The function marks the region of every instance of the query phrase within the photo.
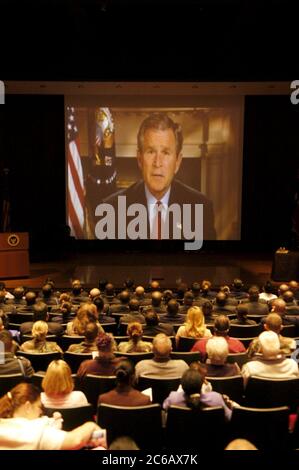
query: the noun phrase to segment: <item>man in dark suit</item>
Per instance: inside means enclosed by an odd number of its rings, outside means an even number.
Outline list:
[[[192,239],[191,229],[196,240],[199,222],[197,209],[199,204],[203,204],[203,239],[216,239],[216,234],[214,226],[214,216],[212,203],[205,195],[175,179],[182,161],[182,153],[183,137],[181,127],[164,113],[153,113],[143,121],[138,132],[137,141],[138,146],[137,153],[137,160],[143,179],[135,183],[127,189],[118,192],[105,199],[104,203],[111,204],[116,211],[115,218],[116,226],[118,219],[118,211],[123,214],[128,207],[137,203],[145,208],[147,216],[147,227],[139,227],[138,238],[153,239]],[[121,238],[126,238],[125,224],[121,223]],[[120,196],[125,196],[126,209],[120,206]],[[188,204],[191,209],[191,215],[187,216],[185,204]],[[127,225],[134,217],[126,216]],[[119,227],[115,234],[117,239],[119,234]],[[169,234],[165,231],[169,224]],[[167,224],[167,216],[169,208],[169,219]],[[176,206],[172,213],[171,206]],[[187,227],[188,217],[190,217],[190,222]],[[174,214],[178,208],[178,214]],[[99,238],[97,231],[96,226],[96,234]]]

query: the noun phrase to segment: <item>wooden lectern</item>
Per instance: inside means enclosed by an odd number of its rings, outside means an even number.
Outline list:
[[[28,251],[29,245],[29,238],[27,232],[12,232],[10,233],[0,233],[0,278],[8,278],[29,277],[29,255]]]

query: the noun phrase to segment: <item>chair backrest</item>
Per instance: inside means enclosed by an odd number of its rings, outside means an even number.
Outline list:
[[[122,336],[114,335],[114,339],[117,344],[121,343],[119,342],[124,342],[129,341],[129,337],[127,336]]]
[[[90,374],[86,374],[77,384],[79,390],[83,391],[86,396],[89,403],[93,406],[93,410],[96,411],[98,402],[98,397],[102,394],[107,392],[111,390],[115,387],[115,382],[116,376],[101,376]]]
[[[11,323],[20,325],[21,324],[25,322],[32,322],[33,320],[33,313],[9,313],[8,316],[9,326]]]
[[[193,346],[198,340],[200,338],[183,337],[182,335],[179,339],[178,347],[178,351],[185,352],[190,352]]]
[[[152,352],[128,353],[123,353],[119,351],[114,353],[114,355],[119,357],[122,356],[130,360],[135,364],[136,364],[140,361],[148,359],[152,359],[154,355],[153,354]]]
[[[289,406],[292,411],[296,411],[299,404],[299,378],[285,378],[281,379],[271,378],[264,378],[253,376],[249,378],[245,391],[245,402],[246,406],[261,408],[267,408],[283,406]]]
[[[244,353],[232,353],[228,354],[227,358],[227,362],[230,363],[236,363],[238,364],[240,368],[249,360],[247,352],[242,352]]]
[[[243,386],[243,379],[241,375],[226,377],[206,377],[211,384],[214,391],[226,395],[231,399],[238,403],[242,403],[244,391]]]
[[[29,334],[23,334],[25,335],[21,335],[21,343],[26,342],[24,341],[32,340],[33,338],[33,336]],[[55,335],[46,335],[46,340],[49,341],[57,341],[57,336]]]
[[[166,434],[166,444],[167,450],[189,449],[193,449],[205,451],[208,449],[216,451],[221,451],[224,447],[224,437],[226,433],[226,426],[224,415],[224,411],[222,407],[208,407],[198,411],[194,411],[186,407],[170,406],[167,411]]]
[[[261,324],[253,325],[245,325],[231,324],[229,330],[229,336],[236,338],[243,338],[256,337],[262,332],[263,328]]]
[[[62,429],[66,431],[70,431],[88,421],[94,421],[94,411],[92,405],[88,404],[88,405],[78,407],[68,408],[45,408],[45,414],[51,417],[55,411],[59,411],[61,413],[63,421]]]
[[[21,374],[6,374],[4,375],[0,375],[0,397],[1,397],[19,383],[29,381]]]
[[[159,405],[155,404],[145,406],[131,407],[124,407],[102,404],[98,406],[97,417],[97,421],[100,426],[107,430],[107,441],[109,446],[112,441],[118,437],[125,436],[131,437],[136,443],[139,449],[149,451],[152,449],[157,449],[162,447],[162,434],[161,409]]]
[[[171,378],[173,379],[165,378],[159,378],[139,377],[138,382],[138,390],[142,391],[148,388],[152,388],[153,402],[158,403],[162,405],[164,400],[167,398],[171,391],[177,390],[181,382],[181,378]]]
[[[61,353],[59,352],[37,353],[32,353],[21,351],[17,351],[16,354],[18,356],[22,356],[26,358],[30,361],[33,368],[35,372],[42,370],[42,371],[46,371],[48,366],[53,360],[60,359],[61,357]]]
[[[200,361],[200,353],[198,352],[187,352],[177,351],[175,352],[171,352],[170,356],[172,360],[173,359],[179,359],[183,360],[188,364],[192,364],[190,363]]]
[[[240,406],[242,407],[234,407],[231,420],[231,434],[230,439],[241,438],[249,440],[253,444],[260,450],[274,451],[274,448],[277,452],[282,451],[287,449],[288,441],[288,431],[289,407],[264,408],[251,408]],[[228,444],[229,440],[225,443]]]
[[[68,351],[64,352],[64,360],[67,362],[71,369],[72,373],[76,373],[78,370],[81,364],[84,360],[92,359],[92,354],[90,353],[79,353],[67,352]]]
[[[67,335],[63,335],[59,337],[58,336],[57,342],[64,352],[65,351],[69,348],[69,346],[72,344],[78,344],[84,341],[85,337],[83,336],[75,336]]]
[[[297,332],[296,327],[295,325],[290,324],[288,325],[283,325],[281,332],[280,332],[282,336],[288,337],[292,337],[292,338],[296,337]]]
[[[116,323],[114,322],[112,323],[102,323],[101,325],[105,332],[106,333],[112,333],[113,335],[118,333],[117,332],[118,328]]]

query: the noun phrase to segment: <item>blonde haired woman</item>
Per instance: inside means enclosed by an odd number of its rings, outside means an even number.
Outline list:
[[[152,348],[152,343],[143,341],[142,340],[143,331],[142,326],[139,322],[133,322],[128,325],[127,329],[127,333],[129,337],[129,342],[121,342],[118,346],[118,351],[123,353],[144,352],[151,352],[153,347]]]
[[[45,377],[43,378],[42,385],[44,392],[41,393],[41,401],[44,406],[50,408],[64,408],[84,406],[88,404],[85,394],[80,391],[74,391],[74,384],[70,368],[66,362],[62,360],[54,360],[49,365]]]
[[[197,306],[192,306],[194,307],[189,308],[187,314],[186,320],[184,324],[178,329],[176,336],[176,345],[178,346],[180,337],[190,337],[194,338],[211,337],[212,335],[210,330],[206,328],[204,316],[201,308]]]
[[[52,341],[47,341],[46,338],[48,331],[48,326],[46,322],[42,321],[38,321],[33,324],[32,331],[32,340],[29,340],[23,343],[20,348],[21,351],[32,353],[39,353],[58,352],[63,353],[62,349],[58,346],[56,342]]]

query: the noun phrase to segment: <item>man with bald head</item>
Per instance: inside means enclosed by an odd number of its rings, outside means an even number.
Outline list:
[[[180,378],[189,367],[185,361],[181,360],[175,360],[170,358],[170,354],[172,350],[171,340],[165,334],[161,333],[153,339],[153,347],[154,359],[144,360],[137,363],[135,371],[137,377],[162,378],[166,378],[170,379],[175,378]]]
[[[278,336],[280,344],[280,350],[282,354],[290,355],[296,348],[296,341],[292,338],[285,337],[281,335],[282,328],[283,328],[281,316],[276,313],[271,313],[266,316],[264,327],[265,331],[274,331]],[[253,339],[248,348],[248,357],[252,357],[257,354],[261,354],[261,345],[258,337]]]
[[[145,311],[148,309],[150,309],[154,311],[158,314],[165,314],[167,310],[166,311],[166,306],[162,303],[163,297],[162,293],[158,291],[153,291],[151,297],[151,305],[149,305],[147,309],[145,306],[144,311]]]
[[[293,292],[295,300],[298,301],[299,299],[299,286],[297,281],[293,280],[292,279],[289,283],[289,289]]]
[[[291,290],[287,290],[289,291],[284,292],[283,297],[282,297],[286,304],[286,314],[289,315],[299,315],[299,308],[296,301],[295,302],[294,294]]]
[[[144,287],[141,285],[140,285],[136,287],[133,297],[138,300],[140,306],[149,305],[151,304],[151,299],[146,296]]]
[[[130,295],[129,291],[125,290],[119,294],[119,299],[120,303],[118,304],[114,304],[110,305],[109,312],[111,314],[118,313],[116,314],[123,313],[128,313],[129,311],[129,307]]]

